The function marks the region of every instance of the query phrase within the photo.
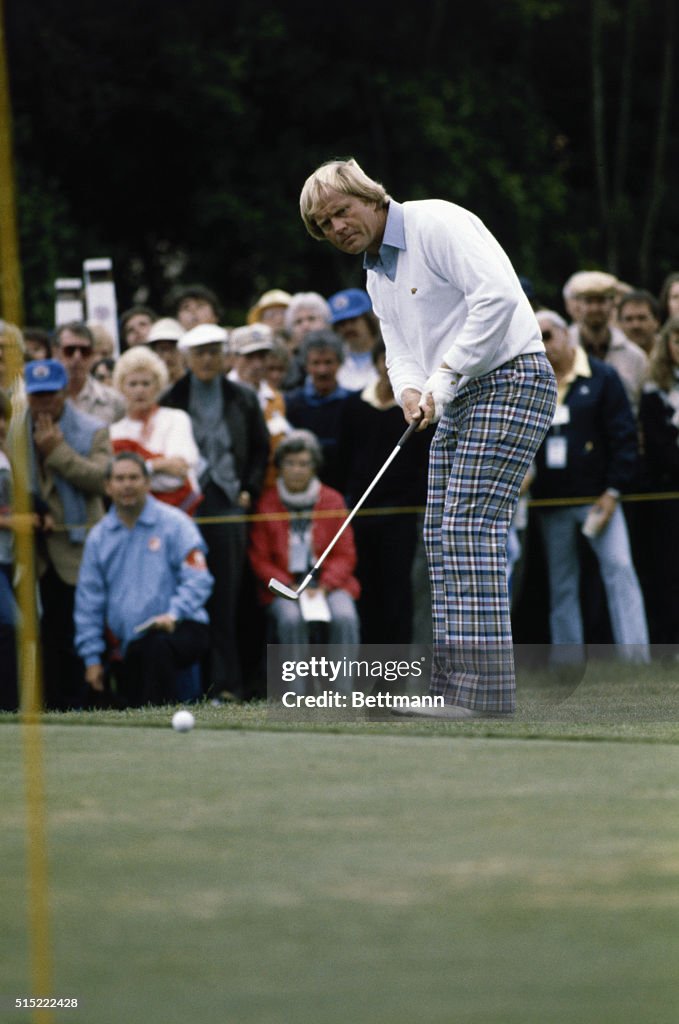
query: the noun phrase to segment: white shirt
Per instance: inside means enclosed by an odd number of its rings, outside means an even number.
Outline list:
[[[185,411],[158,406],[147,419],[125,417],[108,427],[111,441],[126,441],[130,449],[135,451],[148,461],[155,458],[176,456],[184,458],[189,465],[188,480],[193,490],[199,492],[198,477],[202,471],[204,462],[196,444],[190,417]],[[182,479],[162,472],[152,474],[151,485],[154,492],[170,492],[181,486]]]
[[[343,387],[350,391],[359,391],[369,384],[378,379],[378,374],[373,361],[371,352],[359,353],[353,353],[345,347],[344,354],[344,360],[337,373],[337,382]]]
[[[388,240],[389,219],[403,215],[404,247],[399,247],[394,280],[377,269],[368,269],[366,286],[379,319],[386,348],[388,370],[395,395],[400,398],[405,387],[422,391],[427,377],[444,362],[462,377],[458,390],[472,378],[482,376],[521,354],[545,352],[538,322],[509,259],[492,234],[474,214],[454,204],[437,199],[396,204],[391,200],[384,240]]]

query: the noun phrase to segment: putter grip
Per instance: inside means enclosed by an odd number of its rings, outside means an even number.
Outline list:
[[[418,427],[420,420],[415,420],[410,423],[405,431],[397,443],[397,447],[402,447],[408,440]]]

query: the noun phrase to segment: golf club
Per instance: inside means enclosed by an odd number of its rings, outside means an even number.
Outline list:
[[[394,459],[416,429],[420,421],[416,419],[410,423],[385,462],[321,556],[296,590],[289,587],[274,578],[269,581],[268,588],[272,593],[290,600],[298,600],[301,594],[312,581],[325,559],[341,536]]]

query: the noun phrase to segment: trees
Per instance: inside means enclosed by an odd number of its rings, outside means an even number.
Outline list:
[[[678,153],[672,107],[674,32],[672,0],[562,0],[516,0],[500,5],[483,0],[467,6],[432,0],[398,10],[383,0],[345,4],[340,11],[303,0],[233,0],[227,5],[211,0],[146,0],[140,7],[128,0],[109,7],[86,0],[35,0],[12,8],[8,20],[27,316],[45,321],[51,314],[52,278],[76,273],[84,255],[113,255],[123,303],[145,285],[150,303],[160,305],[174,267],[185,280],[203,279],[221,294],[230,322],[238,322],[255,296],[269,286],[330,291],[362,281],[361,266],[308,239],[298,219],[297,201],[302,181],[319,161],[352,154],[399,199],[436,195],[467,205],[483,217],[546,301],[557,302],[561,280],[581,264],[610,266],[624,277],[655,289],[675,263],[679,202],[668,186]]]

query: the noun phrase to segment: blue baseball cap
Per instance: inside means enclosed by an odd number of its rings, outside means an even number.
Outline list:
[[[68,375],[62,363],[54,359],[33,360],[26,364],[24,370],[25,390],[28,395],[37,393],[58,391],[66,388],[68,384]]]
[[[336,323],[363,315],[373,310],[370,298],[367,292],[361,289],[351,288],[336,293],[328,299],[331,311],[331,322]]]

